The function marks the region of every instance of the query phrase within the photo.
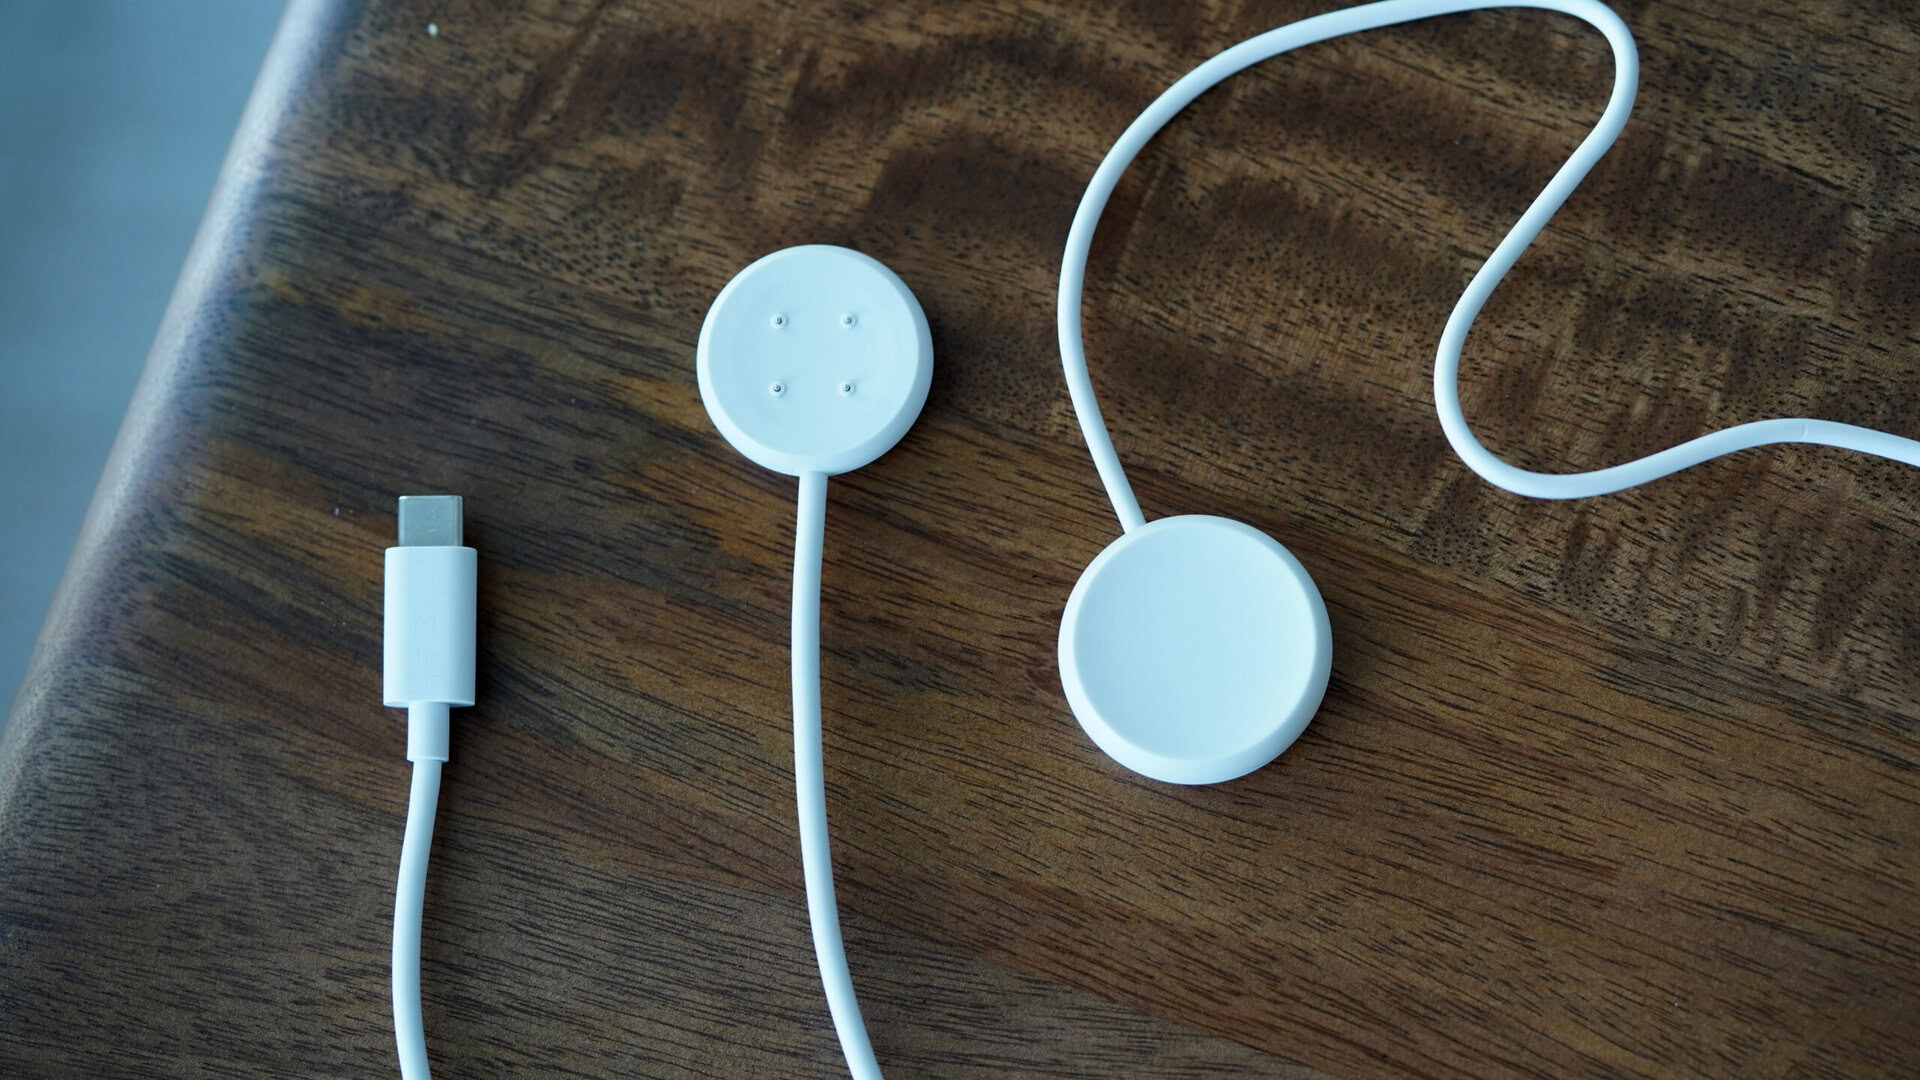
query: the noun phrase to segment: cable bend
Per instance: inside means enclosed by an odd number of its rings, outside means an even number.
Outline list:
[[[1632,462],[1587,472],[1555,474],[1522,469],[1495,456],[1474,436],[1461,408],[1458,385],[1460,359],[1468,331],[1494,288],[1613,142],[1627,122],[1637,91],[1639,60],[1631,32],[1615,12],[1597,0],[1384,0],[1299,21],[1260,35],[1216,55],[1173,84],[1128,127],[1097,168],[1074,217],[1063,257],[1058,298],[1058,335],[1071,401],[1095,465],[1124,531],[1145,523],[1097,405],[1085,359],[1081,311],[1087,260],[1097,222],[1124,171],[1154,134],[1202,93],[1243,69],[1292,49],[1352,33],[1446,14],[1505,7],[1542,9],[1580,18],[1608,40],[1615,58],[1615,85],[1600,119],[1474,275],[1448,319],[1435,353],[1434,390],[1436,409],[1446,439],[1465,464],[1494,485],[1531,498],[1568,499],[1615,492],[1739,450],[1785,442],[1834,446],[1920,466],[1920,441],[1846,424],[1799,418],[1759,421],[1717,431]]]

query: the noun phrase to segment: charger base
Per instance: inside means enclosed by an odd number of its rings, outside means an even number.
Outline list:
[[[931,329],[919,304],[899,276],[862,252],[826,245],[807,245],[780,250],[755,261],[732,279],[709,309],[698,340],[696,368],[701,398],[717,428],[734,447],[761,466],[791,475],[846,472],[870,463],[896,444],[913,424],[928,397],[932,368]]]
[[[1306,570],[1282,545],[1253,527],[1221,517],[1190,515],[1159,519],[1128,532],[1101,552],[1083,573],[1070,596],[1060,628],[1059,660],[1065,691],[1076,718],[1095,744],[1125,767],[1153,779],[1180,784],[1209,784],[1237,778],[1273,760],[1299,737],[1324,698],[1331,667],[1331,630],[1324,602]]]

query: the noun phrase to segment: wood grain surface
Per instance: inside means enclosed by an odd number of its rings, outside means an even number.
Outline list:
[[[1324,2],[894,4],[653,0],[296,4],[286,17],[0,745],[0,1075],[26,1077],[392,1076],[386,949],[407,778],[401,715],[379,705],[381,561],[402,492],[461,492],[481,562],[481,704],[457,714],[428,889],[425,1020],[438,1076],[842,1077],[813,963],[794,836],[785,641],[794,485],[739,458],[710,428],[692,374],[706,304],[752,258],[796,242],[848,244],[884,260],[913,287],[933,323],[937,371],[924,416],[896,451],[830,486],[823,625],[828,777],[843,921],[874,1040],[891,1077],[1911,1077],[1920,1042],[1920,475],[1823,448],[1752,451],[1616,497],[1568,504],[1518,500],[1470,475],[1441,439],[1428,380],[1438,328],[1474,268],[1600,112],[1612,73],[1603,40],[1568,17],[1513,10],[1445,18],[1325,44],[1261,65],[1204,97],[1148,148],[1119,189],[1093,251],[1086,319],[1096,386],[1146,512],[1228,514],[1279,537],[1318,578],[1337,634],[1332,686],[1317,721],[1279,762],[1233,784],[1185,790],[1129,776],[1093,749],[1066,710],[1053,657],[1058,616],[1078,571],[1118,533],[1070,414],[1052,335],[1057,264],[1076,198],[1104,150],[1152,95],[1204,57]],[[1745,419],[1807,414],[1920,435],[1920,17],[1906,0],[1809,3],[1627,2],[1646,68],[1626,134],[1486,308],[1463,371],[1468,414],[1497,453],[1541,469],[1595,468]]]

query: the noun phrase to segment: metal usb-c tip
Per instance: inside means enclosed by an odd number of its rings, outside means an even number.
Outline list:
[[[413,495],[398,497],[398,546],[407,547],[442,546],[457,547],[463,545],[463,497],[456,495]]]

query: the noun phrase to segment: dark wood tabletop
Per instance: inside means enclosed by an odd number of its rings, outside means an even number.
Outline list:
[[[0,1075],[26,1077],[393,1076],[386,951],[408,774],[401,712],[380,706],[382,560],[400,493],[462,493],[481,567],[480,704],[456,713],[425,907],[425,1024],[438,1076],[842,1077],[809,942],[794,827],[786,647],[794,483],[743,460],[712,430],[693,380],[696,332],[716,291],[754,257],[799,242],[854,246],[897,270],[929,313],[937,366],[925,414],[895,451],[830,485],[823,616],[827,770],[842,918],[875,1045],[890,1077],[1911,1077],[1920,1023],[1920,475],[1890,463],[1812,447],[1751,451],[1612,498],[1530,502],[1489,487],[1451,455],[1434,416],[1430,361],[1441,324],[1471,273],[1598,115],[1613,74],[1603,39],[1569,17],[1521,10],[1448,17],[1325,44],[1259,66],[1204,97],[1150,145],[1118,190],[1092,254],[1086,317],[1094,381],[1147,515],[1220,513],[1280,538],[1318,579],[1336,632],[1332,684],[1316,722],[1280,761],[1230,784],[1181,789],[1125,773],[1073,723],[1054,661],[1059,614],[1080,569],[1119,533],[1069,410],[1054,335],[1054,291],[1068,220],[1100,155],[1155,93],[1213,52],[1326,3],[730,3],[298,3],[278,35],[0,744]],[[1803,414],[1920,435],[1920,20],[1909,3],[1625,3],[1645,61],[1640,103],[1623,137],[1488,305],[1463,367],[1467,412],[1496,453],[1548,471],[1609,465],[1740,420]]]

